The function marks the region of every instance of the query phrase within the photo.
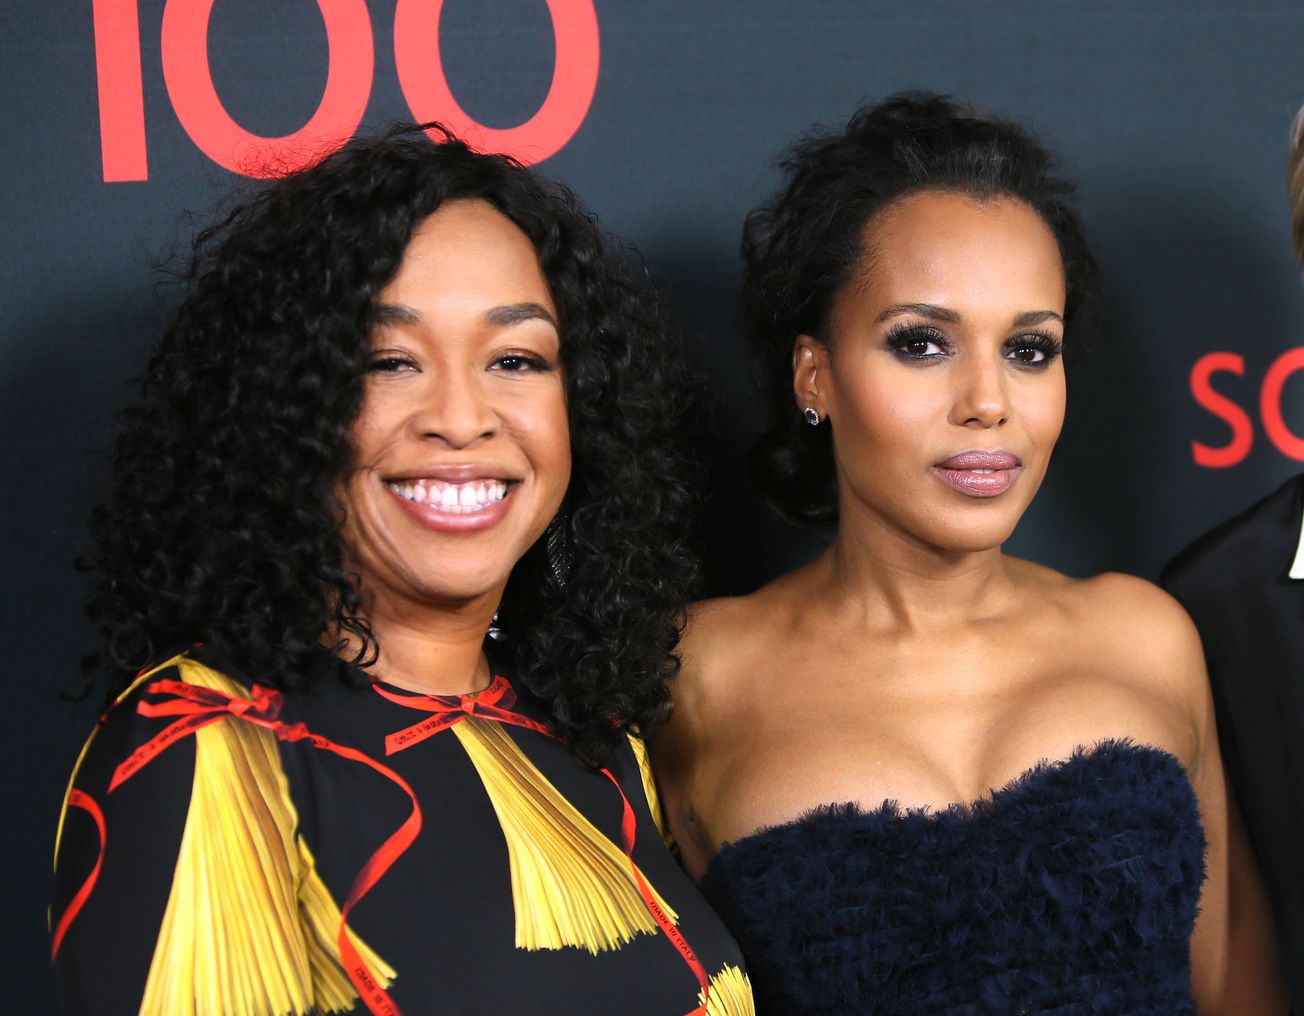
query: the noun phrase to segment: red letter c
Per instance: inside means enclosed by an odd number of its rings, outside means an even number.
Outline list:
[[[1304,368],[1304,347],[1298,347],[1283,353],[1270,367],[1265,376],[1260,395],[1260,409],[1266,433],[1281,453],[1297,461],[1304,461],[1304,440],[1289,431],[1282,414],[1281,397],[1284,385],[1291,375]]]

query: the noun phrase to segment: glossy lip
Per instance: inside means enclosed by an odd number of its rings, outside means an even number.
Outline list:
[[[996,497],[1008,491],[1014,484],[1023,468],[1021,460],[1011,453],[1000,450],[991,451],[975,449],[962,452],[934,465],[932,469],[935,475],[954,490],[969,497],[982,498]]]
[[[487,530],[499,524],[508,513],[520,480],[509,475],[500,467],[477,464],[431,466],[381,477],[382,488],[412,519],[424,528],[432,531],[458,534]],[[390,488],[392,484],[410,483],[419,480],[434,480],[447,483],[458,484],[481,480],[500,480],[508,483],[504,497],[479,511],[470,513],[445,512],[428,504],[410,501]]]

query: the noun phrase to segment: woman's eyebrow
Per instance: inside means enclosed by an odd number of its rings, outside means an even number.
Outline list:
[[[905,314],[912,314],[947,323],[957,323],[961,316],[954,311],[941,306],[924,303],[906,303],[889,306],[878,317],[875,323],[880,323],[893,317]],[[1013,324],[1017,327],[1031,326],[1051,320],[1063,323],[1062,315],[1052,310],[1045,309],[1025,312],[1015,317]]]
[[[1057,321],[1063,324],[1063,317],[1058,313],[1050,310],[1028,311],[1016,317],[1014,321],[1014,326],[1029,326],[1039,324],[1049,320]]]
[[[408,325],[421,323],[421,315],[417,310],[407,305],[382,303],[374,306],[371,315],[373,325],[379,326],[394,325]]]
[[[904,314],[913,314],[948,323],[954,323],[959,321],[959,315],[950,309],[936,305],[924,303],[906,303],[889,306],[879,316],[874,323],[880,323],[890,318]]]
[[[542,319],[557,328],[557,323],[552,314],[542,305],[532,302],[522,302],[513,304],[497,306],[486,312],[485,319],[491,324],[501,326],[510,326],[527,320]]]
[[[493,307],[485,313],[484,318],[488,323],[498,326],[510,326],[527,320],[540,319],[558,327],[553,315],[542,305],[529,301]],[[376,304],[372,312],[372,323],[377,326],[418,324],[423,320],[420,312],[407,304]]]

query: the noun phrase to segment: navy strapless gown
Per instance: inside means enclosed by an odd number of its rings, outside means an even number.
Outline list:
[[[707,867],[701,887],[744,948],[759,1013],[790,1014],[1148,1014],[1174,1016],[1194,1013],[1188,948],[1204,873],[1204,838],[1194,794],[1180,762],[1164,750],[1109,740],[1060,762],[1038,766],[980,803],[935,813],[900,810],[890,802],[868,813],[852,805],[830,805],[725,846]]]

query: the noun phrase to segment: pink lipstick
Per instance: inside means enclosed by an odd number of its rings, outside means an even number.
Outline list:
[[[932,467],[935,474],[953,489],[966,496],[981,498],[994,497],[1004,493],[1012,487],[1022,469],[1021,459],[1011,453],[1000,451],[970,450],[956,454]]]
[[[476,467],[460,466],[426,469],[423,475],[396,477],[384,481],[386,490],[412,518],[426,528],[455,533],[465,533],[493,527],[506,515],[516,483]]]

